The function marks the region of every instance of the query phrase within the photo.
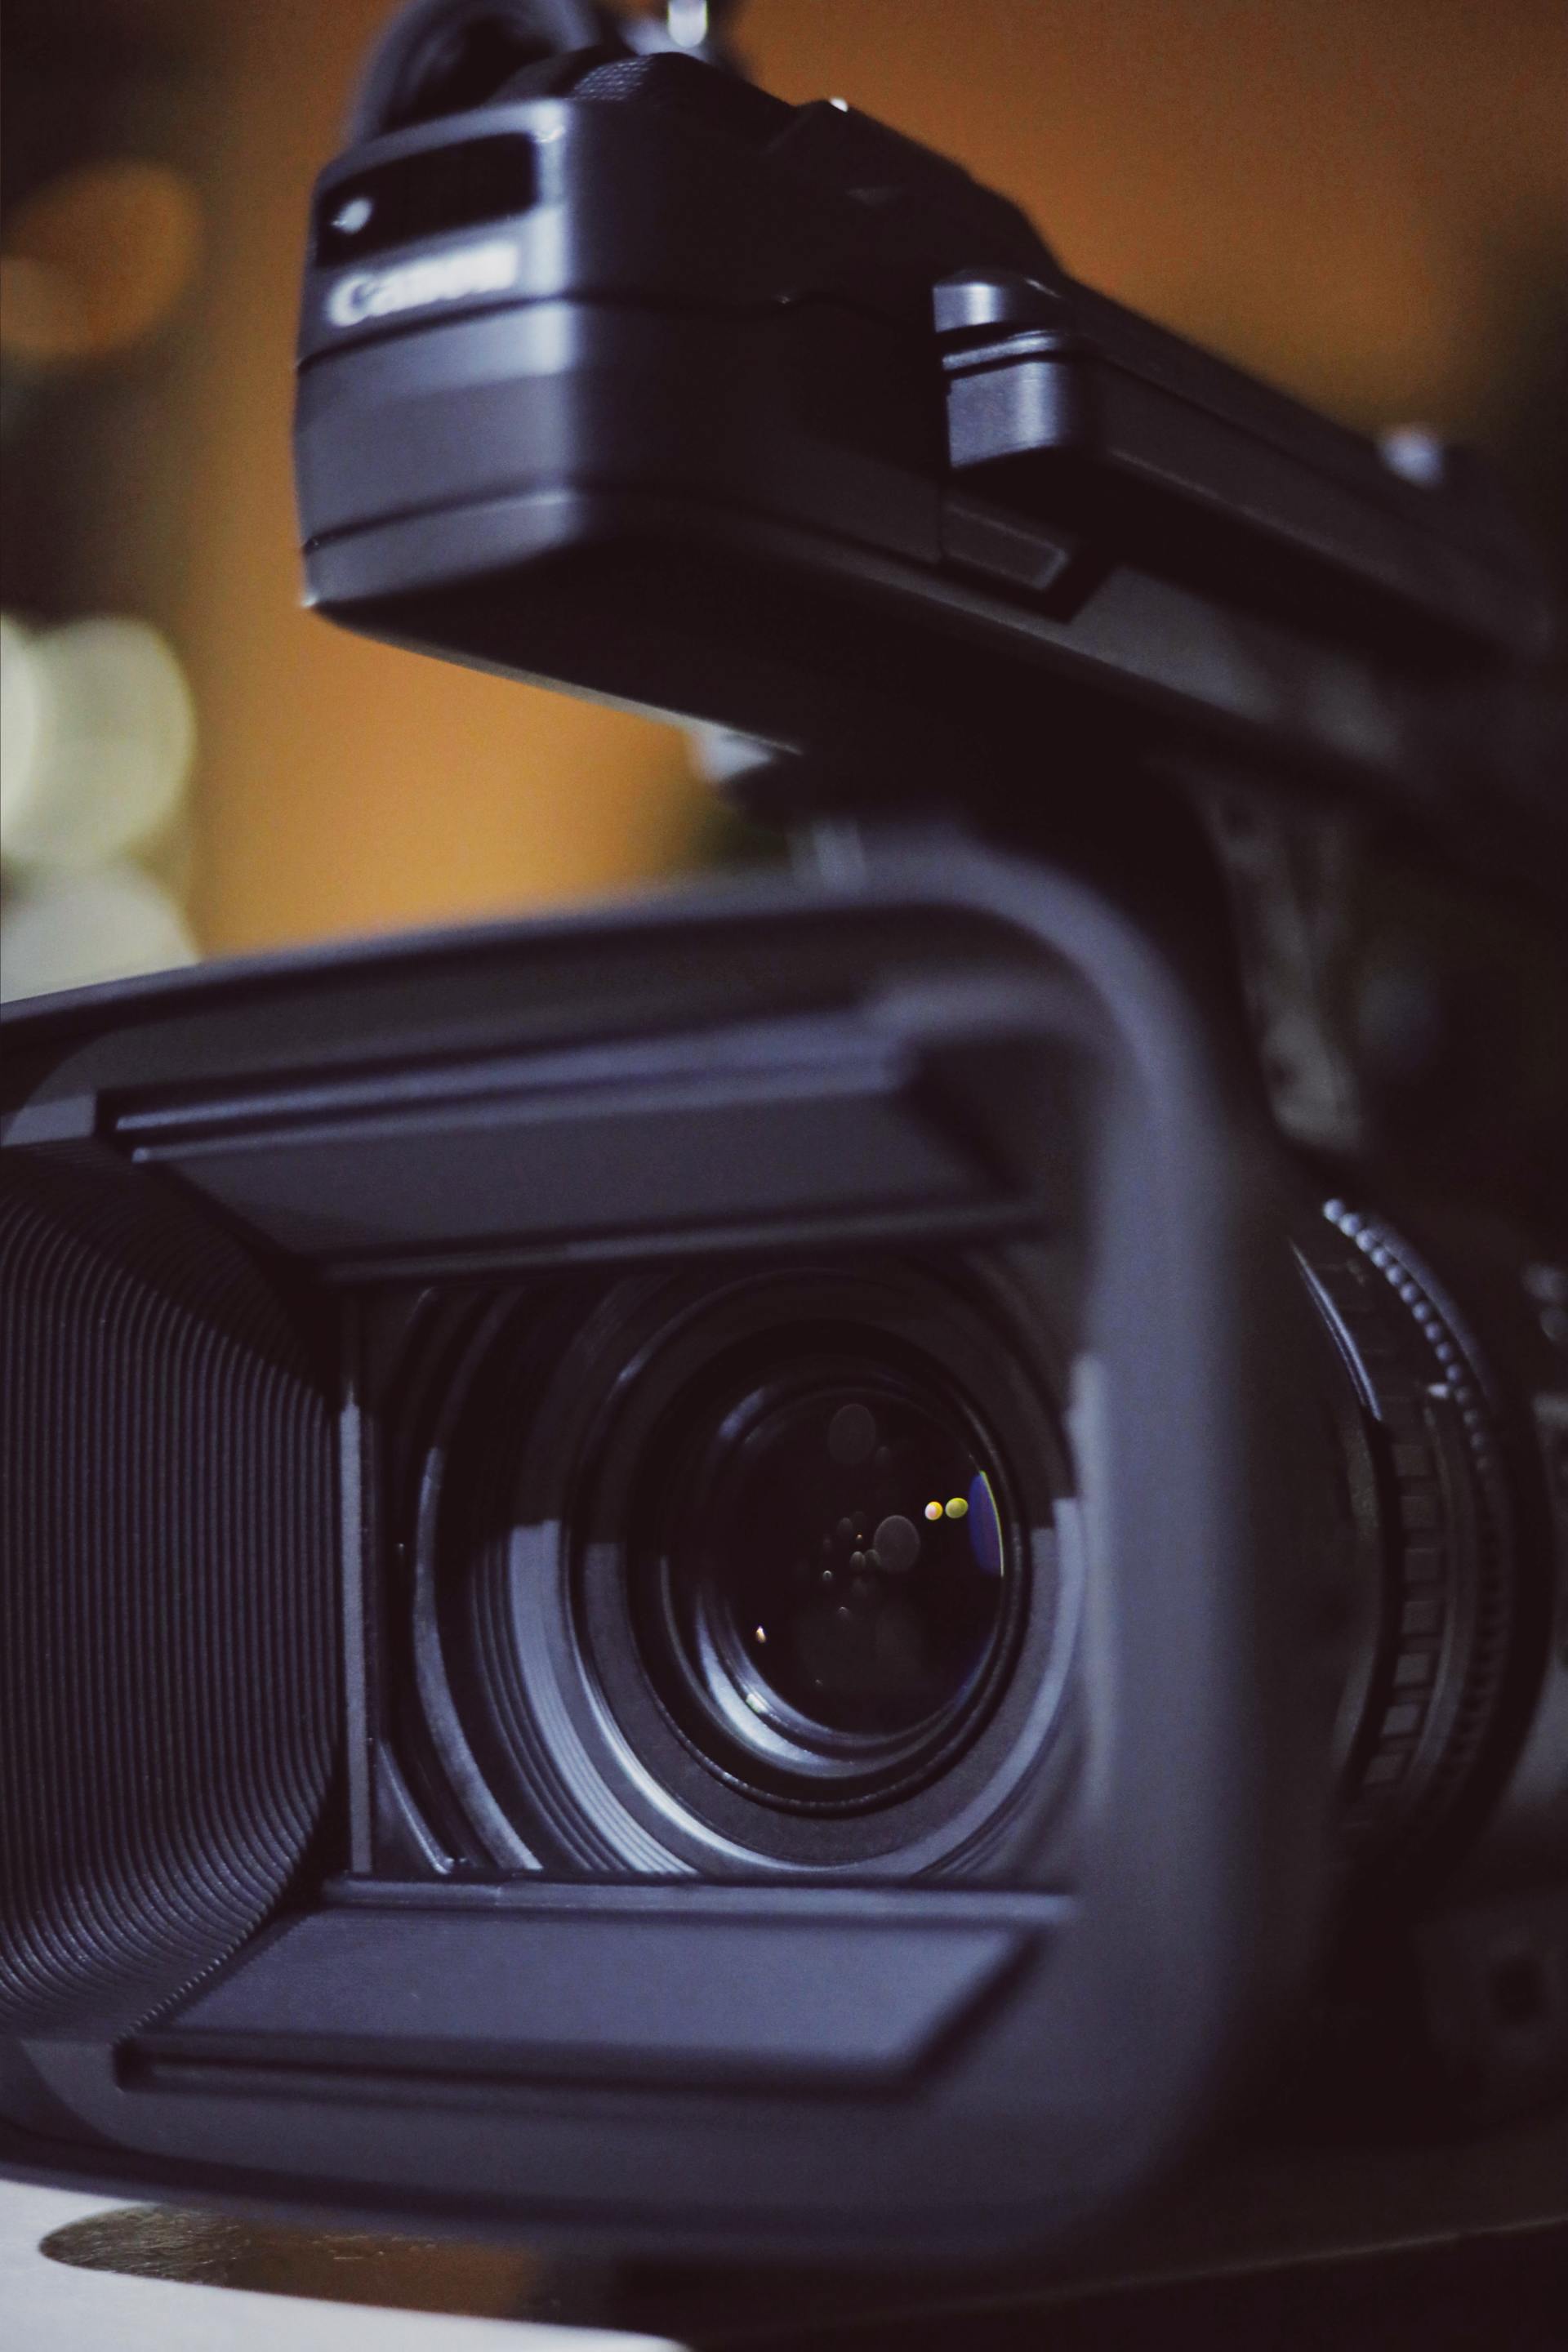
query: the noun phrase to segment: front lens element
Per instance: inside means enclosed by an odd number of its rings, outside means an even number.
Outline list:
[[[707,1749],[746,1750],[769,1772],[819,1782],[893,1769],[949,1743],[989,1681],[1010,1613],[1013,1563],[995,1473],[964,1412],[937,1390],[879,1368],[809,1365],[717,1402],[700,1419],[673,1488],[663,1551],[663,1684],[672,1669],[681,1688],[674,1709]]]

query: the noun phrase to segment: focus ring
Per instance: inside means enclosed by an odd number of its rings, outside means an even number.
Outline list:
[[[1353,1854],[1415,1858],[1427,1850],[1471,1782],[1500,1693],[1509,1627],[1511,1513],[1484,1377],[1447,1302],[1408,1246],[1382,1223],[1336,1200],[1325,1204],[1324,1220],[1344,1247],[1319,1241],[1301,1253],[1363,1395],[1378,1468],[1386,1583],[1379,1663],[1351,1765],[1346,1828]]]

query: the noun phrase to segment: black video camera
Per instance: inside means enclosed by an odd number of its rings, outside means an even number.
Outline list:
[[[699,721],[723,741],[737,805],[794,833],[796,860],[572,918],[314,952],[92,990],[10,1016],[0,1195],[7,1403],[0,2156],[12,2174],[682,2250],[973,2257],[1061,2242],[1158,2175],[1238,2096],[1387,2132],[1518,2113],[1568,2076],[1568,846],[1542,578],[1478,468],[1415,433],[1373,446],[1068,279],[1018,212],[953,166],[836,101],[790,108],[666,33],[561,0],[435,0],[394,26],[314,202],[300,356],[298,476],[310,598],[353,630]]]

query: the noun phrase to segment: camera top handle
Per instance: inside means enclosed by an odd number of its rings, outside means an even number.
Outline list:
[[[1068,278],[1019,211],[943,159],[834,100],[791,108],[641,21],[563,0],[424,0],[395,26],[365,79],[347,148],[319,181],[300,332],[296,457],[309,598],[347,626],[450,657],[716,724],[831,764],[843,798],[942,797],[1042,824],[1063,780],[1116,759],[1148,772],[1189,760],[1369,803],[1540,889],[1568,871],[1561,794],[1551,780],[1563,727],[1530,668],[1552,640],[1552,606],[1541,569],[1479,467],[1457,455],[1396,439],[1387,453]]]

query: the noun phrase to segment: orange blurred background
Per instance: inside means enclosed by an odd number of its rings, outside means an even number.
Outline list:
[[[384,0],[9,0],[4,203],[7,538],[2,600],[29,627],[104,610],[153,621],[174,647],[191,685],[197,742],[188,808],[145,853],[208,953],[536,905],[680,866],[700,855],[706,799],[678,732],[650,721],[353,640],[300,611],[289,468],[290,352],[309,185],[339,141],[347,95]],[[1552,375],[1568,273],[1568,13],[1558,0],[749,0],[736,38],[758,79],[791,100],[832,93],[948,152],[1024,205],[1070,269],[1361,426],[1416,418],[1491,446],[1546,537],[1560,530],[1562,389]],[[121,235],[93,289],[69,290],[73,202]],[[71,189],[73,173],[130,164],[118,196]]]

